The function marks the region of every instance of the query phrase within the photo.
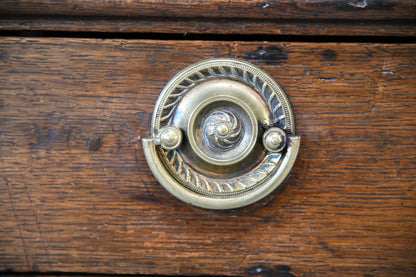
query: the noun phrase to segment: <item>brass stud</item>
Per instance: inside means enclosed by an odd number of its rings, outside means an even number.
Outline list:
[[[173,150],[177,149],[181,145],[183,137],[182,132],[177,128],[173,126],[169,126],[162,128],[160,131],[160,143],[163,148],[167,150]]]
[[[285,148],[286,144],[286,134],[282,129],[275,127],[269,129],[264,133],[263,138],[263,142],[264,146],[268,151],[275,152],[280,152]]]

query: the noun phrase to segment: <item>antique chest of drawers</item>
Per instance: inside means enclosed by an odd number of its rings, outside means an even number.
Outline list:
[[[333,0],[329,1],[205,1],[156,1],[6,0],[0,2],[0,269],[3,274],[122,274],[252,276],[416,276],[416,40],[416,3],[412,1]],[[163,188],[152,174],[145,160],[141,139],[149,137],[153,110],[161,90],[176,73],[194,63],[211,58],[230,58],[248,61],[269,73],[284,89],[293,109],[297,134],[302,137],[298,158],[282,189],[251,205],[242,208],[222,211],[198,208],[178,200]]]

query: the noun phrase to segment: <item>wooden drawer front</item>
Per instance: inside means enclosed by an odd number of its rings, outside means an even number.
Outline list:
[[[416,44],[294,43],[74,39],[58,38],[1,38],[0,43],[0,246],[0,271],[56,271],[107,273],[256,275],[313,276],[413,276],[416,272],[416,203],[415,199],[416,153]],[[187,205],[177,200],[159,185],[147,167],[139,139],[148,136],[154,103],[165,83],[179,70],[194,62],[213,57],[231,57],[250,61],[269,72],[285,89],[294,110],[298,134],[302,136],[301,150],[293,171],[283,190],[250,207],[228,212],[209,211]]]

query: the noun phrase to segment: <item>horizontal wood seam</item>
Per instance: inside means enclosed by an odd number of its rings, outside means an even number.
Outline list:
[[[398,43],[403,44],[411,44],[416,43],[416,36],[398,36],[394,37],[386,36],[374,36],[370,37],[364,36],[320,36],[288,35],[234,35],[212,34],[183,34],[161,33],[128,33],[106,32],[78,32],[56,31],[8,31],[0,30],[0,37],[46,37],[69,38],[84,38],[107,39],[118,39],[135,40],[139,39],[154,40],[160,40],[169,41],[174,40],[197,41],[230,41],[253,42],[257,41],[280,42],[294,42],[317,43],[373,43],[394,44]]]

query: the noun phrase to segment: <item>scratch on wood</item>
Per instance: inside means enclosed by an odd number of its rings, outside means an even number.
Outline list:
[[[50,270],[51,270],[51,262],[49,258],[49,253],[47,245],[43,234],[40,227],[38,217],[37,212],[31,198],[27,185],[25,183],[25,189],[30,205],[31,209],[32,207],[32,212],[34,216],[35,222],[37,228],[42,241],[42,243],[45,249],[46,257],[48,261],[48,265]]]
[[[6,176],[4,160],[2,156],[3,155],[0,155],[3,171],[3,176],[2,176],[5,182],[7,189],[10,201],[11,206],[13,211],[14,218],[19,231],[19,236],[22,242],[22,244],[24,252],[27,265],[30,270],[31,266],[29,261],[28,254],[26,250],[26,247],[23,235],[22,234],[22,230],[20,224],[18,220],[15,206],[14,201],[12,195],[11,188],[7,177]]]
[[[322,241],[318,243],[320,244],[319,245],[323,247],[326,250],[335,256],[336,256],[336,254],[335,250],[326,243]]]
[[[263,276],[267,277],[271,276],[278,277],[295,277],[297,276],[293,274],[289,271],[291,271],[291,267],[287,265],[278,265],[273,268],[271,268],[261,265],[253,267],[249,268],[248,268],[246,272],[248,275]]]
[[[329,81],[333,82],[336,81],[336,78],[319,78],[319,80],[325,81]]]
[[[17,214],[14,202],[12,195],[11,188],[8,180],[6,176],[2,176],[5,181],[9,196],[11,205],[13,212],[14,217],[18,228],[19,234],[20,239],[21,239],[24,252],[27,265],[30,271],[31,267],[29,260],[25,242],[22,231],[21,226],[17,217]],[[3,158],[1,158],[3,169],[5,168],[4,166],[4,162]],[[5,174],[5,172],[2,173]]]
[[[347,4],[353,7],[360,8],[366,8],[367,6],[367,0],[349,0]]]
[[[128,143],[133,144],[134,144],[136,149],[139,147],[140,143],[141,136],[138,136],[132,139],[128,139]]]
[[[383,70],[382,72],[381,70],[381,73],[389,75],[394,75],[394,72],[392,71],[387,70]]]

